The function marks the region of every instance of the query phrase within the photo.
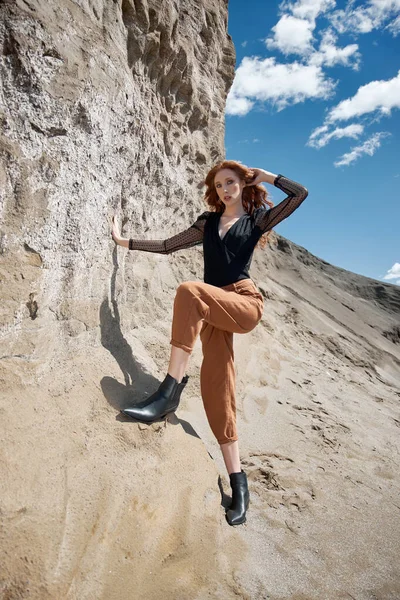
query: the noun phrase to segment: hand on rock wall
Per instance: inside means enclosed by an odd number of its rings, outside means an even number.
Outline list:
[[[112,232],[111,234],[116,244],[119,244],[122,238],[121,239],[121,234],[117,219],[115,215],[112,220]]]

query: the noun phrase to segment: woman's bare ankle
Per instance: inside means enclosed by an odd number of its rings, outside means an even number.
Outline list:
[[[168,374],[172,377],[173,377],[178,381],[176,382],[181,383],[183,379],[184,375],[180,376],[176,376],[171,373],[168,370]]]

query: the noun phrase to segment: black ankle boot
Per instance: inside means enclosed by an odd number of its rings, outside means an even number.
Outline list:
[[[230,507],[226,513],[226,519],[230,525],[236,525],[244,523],[246,520],[246,511],[249,505],[249,493],[246,473],[242,469],[240,473],[233,473],[229,474],[232,491],[232,502]]]
[[[179,404],[181,394],[188,380],[189,376],[185,376],[180,383],[168,373],[164,380],[160,385],[157,391],[144,401],[132,407],[128,407],[120,411],[124,414],[139,421],[150,422],[164,417],[169,413],[175,412]]]
[[[177,409],[180,402],[180,400],[181,394],[185,387],[188,381],[189,377],[188,375],[185,375],[182,380],[178,385],[175,395],[175,399],[176,406],[175,410]]]

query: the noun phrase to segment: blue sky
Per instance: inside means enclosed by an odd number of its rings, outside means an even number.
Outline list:
[[[400,109],[400,0],[337,1],[333,0],[299,0],[279,2],[272,0],[229,0],[228,32],[232,36],[236,51],[235,79],[227,99],[225,144],[227,158],[238,160],[247,165],[282,174],[305,185],[310,195],[294,213],[275,228],[277,232],[332,264],[365,276],[400,286]],[[284,198],[283,191],[265,184],[275,205]]]

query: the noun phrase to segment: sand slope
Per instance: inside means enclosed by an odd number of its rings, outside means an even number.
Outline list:
[[[394,600],[400,597],[398,558],[400,552],[399,435],[400,368],[399,343],[395,336],[400,298],[399,288],[335,268],[277,235],[277,245],[255,255],[253,277],[265,297],[265,311],[260,325],[248,335],[234,337],[241,455],[250,480],[251,502],[247,524],[233,529],[224,522],[224,507],[230,490],[219,449],[208,427],[199,394],[200,343],[198,339],[189,368],[190,378],[177,415],[169,421],[143,426],[119,417],[119,406],[152,393],[165,373],[174,287],[169,288],[164,318],[125,333],[112,344],[110,321],[113,314],[113,301],[98,308],[103,331],[103,345],[61,363],[38,384],[11,386],[2,397],[1,411],[4,428],[1,456],[3,493],[1,503],[3,571],[2,598],[126,599],[139,598],[254,598],[310,600],[341,598]],[[2,360],[3,383],[9,372],[25,368],[14,358]],[[146,303],[145,292],[136,301]]]

